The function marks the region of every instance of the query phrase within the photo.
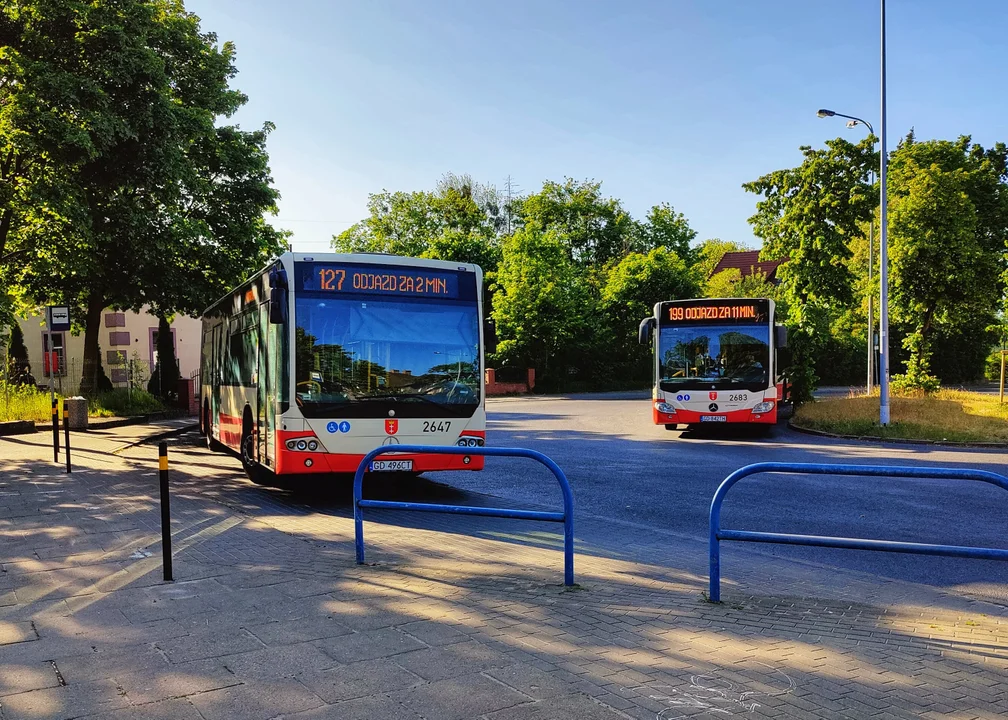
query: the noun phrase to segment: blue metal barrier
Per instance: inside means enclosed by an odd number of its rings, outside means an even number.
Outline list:
[[[969,547],[856,538],[848,538],[732,530],[720,529],[721,504],[728,490],[740,480],[751,475],[763,473],[818,474],[852,476],[900,477],[905,478],[975,480],[990,483],[1008,491],[1008,478],[990,471],[947,468],[888,466],[872,466],[765,462],[748,465],[734,472],[725,479],[716,491],[711,504],[709,525],[710,597],[711,602],[720,602],[720,540],[728,540],[895,552],[983,559],[1008,560],[1008,549]]]
[[[573,495],[568,481],[563,472],[552,459],[536,451],[520,448],[476,447],[443,447],[400,445],[396,446],[382,446],[368,453],[362,460],[355,474],[354,483],[354,508],[356,559],[358,564],[364,563],[363,518],[362,508],[376,508],[461,514],[516,519],[564,522],[564,582],[566,586],[574,585],[573,522]],[[376,456],[389,453],[498,456],[527,458],[535,460],[547,467],[557,479],[563,495],[564,512],[552,512],[499,508],[494,508],[394,501],[366,500],[362,498],[362,484],[364,474]]]

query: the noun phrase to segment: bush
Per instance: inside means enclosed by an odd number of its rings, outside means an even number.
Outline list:
[[[984,376],[988,381],[995,382],[999,382],[1001,374],[1001,353],[999,349],[991,352],[986,359]]]
[[[51,399],[48,393],[40,391],[33,385],[9,383],[0,373],[0,421],[9,421],[26,420],[36,422],[45,422],[51,419]]]
[[[924,373],[892,375],[890,379],[890,387],[894,393],[902,395],[925,395],[937,393],[940,389],[940,382],[938,378],[932,375]]]
[[[151,393],[141,390],[130,390],[123,388],[103,393],[94,398],[89,400],[89,414],[95,416],[121,416],[138,415],[161,411],[165,409],[160,400]]]

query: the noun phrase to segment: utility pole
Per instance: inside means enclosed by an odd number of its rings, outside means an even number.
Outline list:
[[[506,231],[509,236],[512,231],[512,202],[518,195],[520,189],[509,174],[505,181],[506,209]]]
[[[885,0],[881,0],[881,108],[880,137],[881,148],[880,157],[880,333],[880,367],[879,378],[880,400],[880,425],[887,426],[890,421],[889,376],[888,279],[887,199],[887,147],[886,142],[887,128],[886,105],[886,45]]]

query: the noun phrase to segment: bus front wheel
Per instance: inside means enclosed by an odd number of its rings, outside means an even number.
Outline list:
[[[218,451],[222,449],[222,445],[215,439],[212,434],[213,430],[211,422],[209,406],[207,403],[204,408],[203,419],[203,429],[205,436],[208,449],[212,451]]]

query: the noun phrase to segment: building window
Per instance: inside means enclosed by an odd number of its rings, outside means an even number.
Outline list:
[[[106,364],[111,367],[119,365],[124,365],[127,361],[127,355],[125,351],[111,350],[106,350]]]
[[[105,321],[105,327],[109,328],[116,327],[126,327],[125,313],[117,312],[112,313],[106,313],[104,317]]]
[[[109,343],[111,347],[130,346],[130,333],[127,331],[114,331],[109,333],[110,342]]]
[[[151,327],[149,330],[149,355],[151,372],[157,363],[157,351],[158,327]],[[172,340],[173,352],[177,360],[177,349],[175,328],[170,328]]]
[[[45,377],[50,377],[50,366],[52,362],[52,353],[56,354],[55,363],[55,371],[54,376],[59,377],[63,377],[67,375],[66,362],[66,353],[63,332],[56,332],[50,333],[44,332],[42,337],[43,357],[43,373]]]
[[[127,370],[124,368],[113,368],[111,371],[110,378],[111,382],[118,385],[125,384],[128,379]]]

